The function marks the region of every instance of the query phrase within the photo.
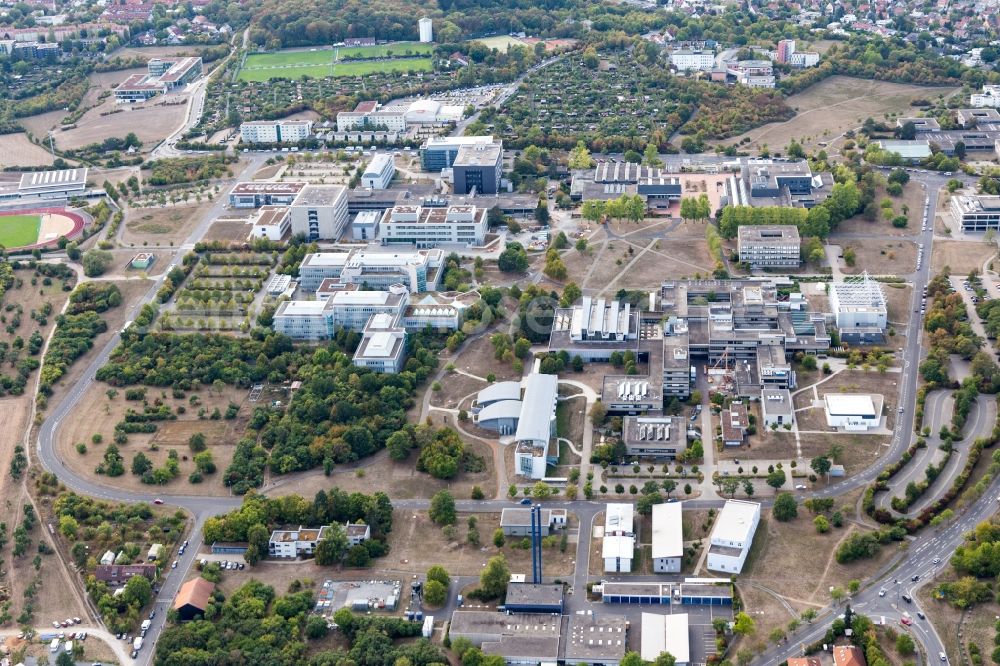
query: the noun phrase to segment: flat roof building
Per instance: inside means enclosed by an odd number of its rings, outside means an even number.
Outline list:
[[[931,152],[929,141],[925,139],[919,140],[880,140],[876,142],[879,148],[884,151],[898,154],[904,160],[911,163],[920,161],[930,156]]]
[[[491,143],[461,146],[452,164],[454,192],[458,194],[469,194],[473,192],[485,194],[494,194],[499,193],[502,173],[502,148],[500,144]]]
[[[530,508],[524,507],[504,507],[501,514],[500,526],[506,536],[530,536],[531,523],[530,518]],[[541,508],[541,515],[542,522],[541,527],[542,536],[548,536],[553,530],[566,527],[567,515],[566,509],[555,509]]]
[[[340,185],[323,185],[307,184],[301,190],[290,205],[290,220],[293,234],[303,234],[310,242],[320,240],[336,240],[340,238],[348,221],[347,188]]]
[[[684,552],[683,539],[682,502],[669,502],[652,505],[652,544],[651,555],[653,562],[653,572],[658,573],[680,573]]]
[[[406,330],[399,323],[400,315],[381,312],[371,316],[362,333],[362,339],[355,352],[352,361],[355,366],[369,369],[376,373],[397,374],[402,370],[405,359],[406,341]]]
[[[182,57],[180,58],[151,58],[147,64],[147,73],[130,76],[115,88],[116,101],[129,103],[143,101],[160,93],[167,93],[181,88],[201,75],[203,67],[202,57]]]
[[[493,136],[438,137],[430,137],[420,147],[419,152],[421,168],[426,171],[438,172],[444,169],[452,167],[460,149],[464,146],[489,145],[494,143]]]
[[[861,432],[876,428],[880,425],[883,400],[882,396],[877,394],[860,394],[828,393],[823,396],[824,411],[828,426],[832,428],[840,428],[846,431]]]
[[[608,503],[606,507],[605,524],[602,551],[605,572],[631,572],[632,562],[634,558],[635,536],[633,523],[634,515],[634,508],[632,504],[618,503]]]
[[[675,666],[688,666],[690,662],[690,643],[688,613],[669,614],[649,613],[642,613],[641,620],[641,642],[640,655],[643,661],[654,662],[662,653],[668,653],[675,658]]]
[[[735,574],[740,573],[753,542],[754,535],[760,519],[760,504],[741,500],[727,500],[723,508],[719,513],[710,538],[710,546],[706,565],[709,570]]]
[[[738,227],[738,253],[740,262],[755,268],[797,268],[800,264],[800,239],[797,227],[790,225],[745,225]]]
[[[543,584],[521,583],[512,582],[507,585],[504,607],[506,611],[518,613],[548,613],[561,614],[563,610],[563,586],[559,584]]]
[[[789,389],[772,388],[762,389],[761,398],[761,404],[764,426],[770,428],[774,424],[780,427],[794,423],[794,406]]]
[[[361,181],[362,186],[371,189],[386,189],[391,183],[396,171],[392,155],[385,153],[378,153],[368,164],[363,173]]]
[[[260,208],[259,212],[251,227],[250,238],[266,238],[276,242],[281,241],[291,228],[288,207],[265,206]]]
[[[416,248],[432,248],[451,245],[470,246],[480,246],[484,244],[487,230],[487,209],[469,205],[454,205],[443,208],[412,205],[399,205],[385,211],[379,224],[381,244],[386,245],[409,245]]]
[[[313,132],[313,120],[260,120],[243,122],[240,126],[241,141],[246,144],[263,143],[295,143],[309,139]]]
[[[19,197],[62,198],[71,197],[83,193],[86,188],[88,171],[86,167],[70,169],[28,172],[21,175],[18,190]]]
[[[961,225],[963,232],[983,232],[989,229],[1000,229],[1000,196],[986,195],[957,195],[951,197],[951,209],[955,218]]]
[[[229,194],[229,206],[236,208],[258,208],[264,206],[287,206],[291,204],[302,190],[306,184],[301,182],[242,182],[235,185]]]
[[[684,418],[671,416],[660,417],[638,416],[625,416],[623,423],[623,440],[629,457],[647,457],[674,460],[687,449],[686,424]]]
[[[300,526],[297,530],[273,530],[269,540],[269,549],[268,556],[276,558],[294,558],[306,555],[312,555],[315,551],[317,543],[323,539],[329,526],[324,526],[317,528],[304,528]]]
[[[880,343],[884,338],[884,334],[888,324],[886,300],[882,286],[876,281],[870,278],[866,272],[858,277],[832,283],[829,294],[830,304],[842,341],[856,344],[873,342]]]

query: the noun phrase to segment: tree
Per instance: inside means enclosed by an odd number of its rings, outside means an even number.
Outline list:
[[[766,483],[770,486],[776,489],[780,488],[785,485],[787,478],[785,472],[782,470],[775,470],[770,472],[766,478]]]
[[[132,462],[131,469],[132,475],[141,476],[153,468],[153,464],[150,460],[144,453],[140,451],[135,456]]]
[[[327,619],[319,615],[310,615],[306,622],[305,633],[306,637],[312,640],[320,639],[326,636],[329,631],[329,627]]]
[[[831,600],[835,603],[839,603],[846,597],[846,593],[840,586],[835,586],[830,589],[830,594]]]
[[[325,532],[325,537],[316,545],[315,556],[316,564],[323,566],[327,566],[336,564],[342,561],[350,546],[345,529],[339,522],[333,522]]]
[[[546,499],[552,494],[552,489],[547,484],[542,481],[538,481],[531,489],[531,495],[536,499]]]
[[[432,497],[431,503],[429,511],[429,516],[434,523],[441,525],[450,525],[456,522],[457,515],[454,497],[446,490],[441,490]]]
[[[205,434],[198,432],[190,436],[188,444],[191,451],[196,453],[203,451],[207,448],[206,439]]]
[[[600,61],[595,49],[591,46],[586,49],[583,53],[583,63],[587,69],[596,70]]]
[[[675,666],[676,662],[676,658],[668,652],[663,652],[653,661],[653,666]]]
[[[145,606],[152,600],[152,586],[150,581],[144,576],[133,576],[126,581],[124,593],[121,596],[124,602],[130,606],[134,605],[140,608]]]
[[[813,520],[816,531],[821,534],[828,532],[830,528],[830,524],[827,518],[822,515],[818,515]]]
[[[591,423],[596,427],[602,426],[607,416],[607,409],[599,399],[593,403],[590,412]]]
[[[646,166],[655,167],[663,167],[663,162],[659,158],[659,148],[653,143],[648,143],[644,149],[643,162]]]
[[[665,479],[662,483],[663,490],[666,492],[667,498],[670,498],[672,492],[674,492],[677,488],[677,482],[671,479]]]
[[[911,636],[907,633],[900,633],[896,639],[895,646],[896,650],[900,655],[905,657],[912,656],[915,652],[915,644]]]
[[[447,587],[437,580],[428,580],[424,586],[423,597],[426,604],[433,607],[439,607],[443,605],[447,598]]]
[[[740,479],[736,477],[723,477],[720,483],[720,486],[723,492],[727,494],[732,498],[733,498],[740,485]]]
[[[792,520],[797,517],[797,503],[793,495],[788,492],[779,493],[775,499],[772,511],[775,519],[783,522]]]
[[[755,633],[755,623],[753,619],[744,612],[739,612],[735,617],[733,629],[734,632],[742,636],[746,636]]]
[[[510,572],[504,556],[501,554],[490,558],[480,577],[480,588],[485,599],[493,599],[501,597],[505,591],[510,579]]]
[[[819,476],[824,476],[828,474],[832,467],[832,462],[827,456],[819,456],[812,459],[810,463],[811,469]]]
[[[585,170],[593,167],[594,163],[589,150],[583,141],[578,141],[576,145],[570,152],[568,162],[568,166],[570,170]]]
[[[92,249],[83,254],[82,263],[85,275],[89,277],[95,277],[103,274],[109,268],[113,261],[113,255],[108,251],[96,249]]]
[[[450,577],[446,570],[441,565],[435,565],[429,568],[426,575],[428,581],[439,581],[443,586],[448,587],[450,584]]]

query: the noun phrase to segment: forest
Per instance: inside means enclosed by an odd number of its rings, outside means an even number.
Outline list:
[[[116,387],[140,384],[190,390],[212,385],[216,381],[247,389],[254,383],[265,382],[276,384],[294,380],[303,382],[286,408],[256,407],[250,421],[249,429],[225,475],[225,483],[240,493],[260,483],[264,458],[273,473],[281,474],[323,466],[328,473],[337,464],[358,460],[383,448],[388,438],[406,424],[405,412],[412,404],[415,391],[437,365],[436,350],[442,347],[436,338],[422,334],[412,336],[410,356],[400,374],[377,374],[354,367],[350,356],[360,336],[342,331],[328,346],[293,348],[290,338],[262,330],[252,339],[239,339],[221,335],[189,335],[157,334],[127,336],[96,377]]]

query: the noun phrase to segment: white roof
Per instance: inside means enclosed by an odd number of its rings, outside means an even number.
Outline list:
[[[682,557],[683,550],[682,502],[678,502],[655,504],[652,510],[652,558],[667,558]]]
[[[519,400],[521,395],[520,383],[516,381],[502,381],[490,385],[483,389],[478,393],[477,400],[480,403],[487,403],[502,400]]]
[[[364,177],[375,177],[379,176],[386,165],[392,163],[392,156],[388,154],[378,154],[373,158],[364,172]],[[376,213],[378,211],[370,211]]]
[[[640,655],[643,661],[651,662],[664,652],[670,653],[679,664],[685,664],[690,662],[688,614],[684,613],[670,614],[642,613],[641,626],[641,642]]]
[[[518,418],[523,407],[520,400],[501,400],[491,403],[479,411],[477,418],[479,422],[505,418],[510,419],[514,419]]]
[[[613,558],[632,560],[634,553],[634,537],[628,536],[605,536],[603,539],[602,558],[606,559]]]
[[[746,542],[751,541],[757,518],[759,518],[760,504],[741,500],[727,500],[723,508],[719,513],[711,535],[711,542]]]
[[[551,425],[554,417],[555,407],[558,391],[558,378],[554,375],[535,373],[528,376],[523,402],[523,406],[515,436],[516,441],[530,441],[547,443],[551,435]]]
[[[316,300],[309,301],[307,300],[293,300],[282,303],[277,313],[279,315],[309,315],[322,316],[326,305],[326,301]]]
[[[616,532],[622,532],[633,533],[633,526],[634,510],[632,504],[620,503],[609,503],[606,510],[605,529],[605,533]]]
[[[364,351],[364,356],[369,357],[386,358],[392,356],[392,350],[394,345],[395,337],[392,333],[385,331],[379,331],[372,335]]]
[[[336,305],[382,305],[386,304],[390,295],[389,292],[379,291],[361,291],[346,290],[335,292],[331,297],[329,303]]]
[[[20,189],[42,189],[52,187],[61,187],[72,186],[81,187],[85,185],[88,172],[87,167],[61,170],[29,172],[22,175],[20,182]]]
[[[307,254],[303,259],[302,266],[341,266],[346,265],[348,258],[351,256],[349,252],[322,252]]]
[[[874,417],[876,415],[874,403],[871,396],[867,394],[825,394],[824,397],[827,409],[831,415],[854,415]]]

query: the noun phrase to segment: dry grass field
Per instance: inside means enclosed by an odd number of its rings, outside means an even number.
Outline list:
[[[889,115],[909,114],[913,112],[910,102],[915,99],[934,99],[941,95],[951,95],[957,89],[917,86],[865,80],[842,76],[832,76],[789,98],[787,104],[797,111],[797,115],[786,122],[768,124],[723,142],[727,144],[740,143],[745,137],[750,139],[749,148],[759,148],[767,144],[772,150],[782,151],[792,139],[797,139],[808,150],[817,148],[820,142],[830,142],[848,130],[860,126],[868,116],[880,121]]]
[[[137,57],[144,58],[149,58],[175,56],[182,55],[193,56],[202,53],[205,48],[197,45],[184,45],[180,46],[160,46],[138,47],[124,47],[112,53],[109,57],[113,58],[118,57],[125,59]]]
[[[19,166],[46,166],[52,164],[52,156],[46,149],[31,142],[25,133],[0,135],[0,169]]]
[[[243,221],[228,219],[214,221],[203,238],[206,241],[212,241],[216,240],[225,241],[245,241],[248,237],[250,232],[251,226],[247,221]]]
[[[966,275],[973,270],[981,272],[985,263],[995,256],[997,252],[995,244],[972,240],[968,241],[936,240],[933,245],[931,260],[931,272],[936,274],[948,266],[951,274]]]
[[[149,208],[129,209],[121,235],[121,242],[139,247],[144,243],[162,246],[170,244],[179,244],[188,236],[193,228],[213,205],[209,200],[198,204],[173,205],[161,208]]]
[[[842,266],[842,272],[846,274],[859,274],[865,271],[873,274],[884,275],[906,275],[912,273],[916,268],[917,249],[915,244],[909,241],[866,239],[862,240],[843,240],[839,242],[844,252],[849,248],[854,250],[856,257],[855,266]]]

